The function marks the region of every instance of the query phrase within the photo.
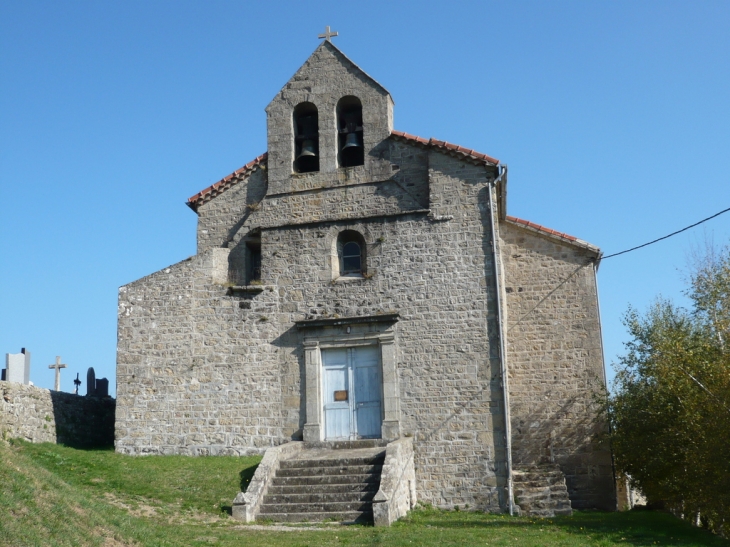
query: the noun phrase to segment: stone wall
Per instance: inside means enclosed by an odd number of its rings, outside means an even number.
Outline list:
[[[114,430],[115,400],[109,397],[101,398],[80,396],[63,392],[57,392],[33,386],[4,382],[0,382],[0,433],[3,437],[24,439],[33,443],[47,442],[63,444],[77,448],[107,447],[112,445],[114,440]]]
[[[468,164],[450,156],[401,143],[391,143],[404,175],[397,186],[390,182],[331,187],[309,195],[268,196],[235,225],[243,232],[261,226],[262,285],[242,288],[226,287],[224,263],[236,245],[236,238],[225,248],[208,248],[193,258],[120,288],[117,431],[117,450],[126,453],[245,454],[301,437],[305,420],[303,335],[293,326],[297,320],[399,313],[400,320],[394,328],[400,396],[400,431],[414,436],[419,498],[437,505],[498,509],[505,476],[503,410],[501,406],[492,259],[489,251],[487,182],[492,175],[482,166]],[[358,230],[367,242],[368,278],[333,280],[332,250],[338,233],[346,229]],[[245,206],[248,186],[240,184],[200,207],[200,227],[223,246],[226,226]],[[353,219],[353,212],[383,201],[393,208],[393,215]],[[427,188],[431,194],[431,214],[418,208]],[[286,200],[306,200],[296,208],[285,206]]]
[[[348,59],[330,42],[325,41],[314,52],[266,108],[269,163],[269,185],[271,194],[278,194],[331,186],[338,165],[337,158],[338,154],[336,109],[339,100],[346,96],[356,96],[362,103],[363,126],[364,165],[343,171],[343,178],[359,183],[375,180],[387,180],[391,173],[389,164],[381,158],[381,152],[392,130],[393,120],[393,102],[387,91]],[[317,107],[319,131],[319,171],[292,175],[294,157],[293,112],[296,106],[303,101],[313,104]]]
[[[555,461],[565,475],[573,507],[577,509],[595,507],[611,510],[615,508],[612,465],[609,447],[602,441],[607,425],[596,419],[598,406],[594,396],[604,390],[604,371],[594,265],[598,250],[582,243],[572,243],[506,222],[501,223],[501,246],[504,263],[507,307],[507,345],[513,449],[513,459],[516,465]]]

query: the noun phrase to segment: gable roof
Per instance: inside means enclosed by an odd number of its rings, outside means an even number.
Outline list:
[[[188,199],[187,204],[192,210],[197,212],[198,208],[240,182],[245,180],[258,169],[265,169],[269,153],[265,152],[239,169]],[[487,166],[496,166],[500,164],[499,160],[485,154],[450,143],[432,138],[428,139],[393,130],[390,137],[403,142],[413,143],[425,147],[432,148],[447,154]],[[501,217],[506,221],[521,228],[577,246],[593,252],[600,256],[602,253],[599,248],[587,242],[566,233],[557,231],[529,221],[508,215]],[[501,206],[506,209],[506,203]]]
[[[255,171],[260,168],[265,168],[268,153],[266,152],[224,178],[198,193],[188,199],[187,204],[192,210],[197,212],[198,207],[214,198],[224,192],[231,187],[246,179]]]
[[[499,160],[488,155],[447,142],[434,139],[433,138],[427,139],[409,134],[404,132],[393,130],[391,136],[397,140],[401,140],[429,147],[454,156],[490,166],[495,166],[499,164]]]
[[[343,65],[348,65],[353,68],[355,72],[359,73],[362,77],[373,85],[377,90],[390,98],[393,105],[394,103],[392,97],[385,87],[373,78],[355,63],[330,41],[326,40],[320,44],[274,97],[270,102],[265,109],[267,113],[273,102],[274,103],[284,90],[296,80],[298,75],[307,70],[309,60],[321,50],[325,49],[338,58]]]
[[[585,249],[595,253],[600,256],[602,253],[599,248],[587,242],[566,233],[559,232],[535,223],[515,217],[507,215],[504,219],[509,223],[518,226],[529,231],[532,231],[551,238],[559,240],[564,243],[568,243]]]
[[[258,168],[265,168],[267,160],[268,153],[264,153],[234,172],[188,199],[187,204],[191,209],[197,212],[198,207],[224,192],[229,188],[246,179]],[[448,154],[480,164],[495,166],[499,164],[499,160],[471,149],[466,148],[444,141],[433,139],[426,139],[398,131],[393,131],[390,138],[435,149]]]

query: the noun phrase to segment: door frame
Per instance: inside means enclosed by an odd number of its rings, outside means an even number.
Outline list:
[[[382,415],[381,438],[388,441],[400,439],[400,402],[397,369],[395,334],[392,328],[394,323],[398,321],[398,314],[389,315],[323,320],[300,321],[295,324],[301,330],[306,329],[302,344],[304,356],[305,381],[302,387],[302,393],[305,399],[305,413],[303,429],[303,441],[308,442],[322,442],[324,438],[323,366],[321,353],[323,349],[337,348],[341,349],[359,346],[377,345],[380,359],[382,390]]]

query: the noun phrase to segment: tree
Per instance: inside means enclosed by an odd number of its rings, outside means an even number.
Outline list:
[[[626,344],[627,352],[620,360],[614,385],[614,393],[609,399],[608,406],[616,468],[631,477],[631,482],[645,494],[650,502],[662,502],[675,513],[691,520],[699,517],[704,525],[723,535],[730,533],[730,337],[730,246],[721,251],[707,253],[696,263],[690,275],[687,295],[692,303],[692,310],[683,309],[660,297],[643,316],[630,307],[624,319],[632,339]]]

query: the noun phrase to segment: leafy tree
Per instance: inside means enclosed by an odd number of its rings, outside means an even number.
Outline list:
[[[723,535],[730,535],[730,336],[730,246],[721,251],[708,253],[695,264],[690,275],[687,295],[692,303],[692,310],[683,309],[660,297],[643,316],[631,307],[624,318],[632,339],[626,344],[627,354],[619,359],[613,394],[608,405],[616,467],[631,477],[631,482],[645,494],[650,502],[662,502],[675,513],[689,520],[699,518],[704,525]]]

